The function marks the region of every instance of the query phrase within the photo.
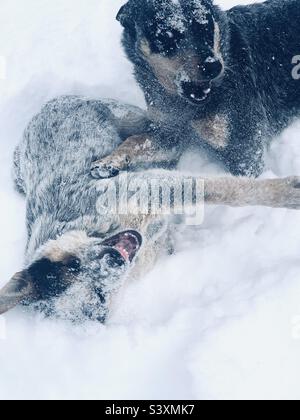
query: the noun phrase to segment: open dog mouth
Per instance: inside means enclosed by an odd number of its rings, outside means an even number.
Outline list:
[[[197,83],[188,83],[184,82],[181,87],[181,90],[183,95],[186,99],[194,104],[199,104],[205,101],[211,92],[212,87],[212,83],[210,81],[195,84]]]
[[[131,263],[135,257],[140,248],[142,244],[142,237],[137,231],[128,231],[122,232],[104,241],[102,245],[113,248],[115,250],[120,254],[125,261]]]

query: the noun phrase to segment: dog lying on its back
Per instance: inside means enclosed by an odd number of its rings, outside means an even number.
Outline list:
[[[128,57],[134,65],[136,78],[144,93],[148,108],[148,116],[151,122],[145,135],[132,137],[111,155],[93,165],[92,172],[95,177],[108,177],[117,174],[121,169],[155,164],[170,168],[170,163],[177,161],[183,150],[191,146],[205,149],[225,165],[234,176],[258,176],[262,171],[264,164],[264,149],[270,139],[281,132],[296,117],[300,115],[300,82],[292,77],[293,58],[300,54],[300,0],[269,0],[264,3],[235,7],[225,13],[210,0],[130,0],[121,9],[117,18],[124,27],[123,44]]]
[[[103,322],[107,318],[113,297],[123,283],[126,276],[135,277],[152,268],[156,258],[169,249],[168,232],[172,230],[167,217],[148,214],[138,214],[133,211],[135,204],[129,204],[127,215],[99,212],[98,201],[113,180],[94,180],[90,175],[90,165],[95,158],[107,155],[120,145],[123,139],[133,133],[143,132],[146,120],[144,113],[137,108],[116,103],[85,99],[76,97],[63,97],[49,103],[31,122],[25,132],[24,139],[15,152],[15,179],[18,190],[26,195],[28,239],[25,269],[16,275],[0,292],[0,315],[19,304],[32,305],[50,315],[55,315],[79,322],[86,318]],[[205,202],[209,204],[225,204],[234,206],[261,205],[276,207],[300,208],[300,178],[293,178],[261,181],[229,177],[205,180]],[[142,183],[148,179],[155,179],[173,186],[177,185],[182,188],[184,174],[168,171],[148,172],[128,174],[129,179]]]

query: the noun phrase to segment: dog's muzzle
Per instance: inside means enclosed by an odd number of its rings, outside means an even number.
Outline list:
[[[182,80],[179,86],[181,96],[182,96],[190,102],[194,104],[200,104],[206,100],[211,92],[213,85],[217,84],[218,81],[222,79],[223,69],[222,63],[218,60],[207,61],[207,62],[199,67],[200,73],[199,81],[189,80],[189,76]]]
[[[191,102],[195,104],[197,104],[201,103],[206,100],[211,91],[211,82],[196,83],[190,82],[183,82],[181,85],[181,93],[184,98]]]

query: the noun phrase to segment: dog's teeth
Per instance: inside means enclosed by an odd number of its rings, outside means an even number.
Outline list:
[[[198,102],[200,102],[204,100],[205,98],[204,97],[202,98],[197,97],[195,94],[191,94],[190,97],[194,100]]]
[[[205,94],[209,94],[211,92],[211,88],[209,88],[205,90],[204,91]]]
[[[129,253],[124,249],[122,250],[125,255],[127,258],[128,260],[129,258]]]
[[[190,96],[193,100],[198,101],[202,100],[195,95],[196,94],[191,94]]]

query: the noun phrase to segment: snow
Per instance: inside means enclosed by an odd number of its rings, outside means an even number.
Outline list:
[[[233,209],[221,207],[206,209],[205,223],[199,228],[178,234],[178,255],[161,261],[148,276],[124,289],[108,326],[91,323],[78,327],[66,323],[45,320],[40,316],[16,310],[0,318],[0,399],[107,398],[111,399],[134,398],[173,398],[275,399],[300,398],[300,283],[299,241],[300,212],[257,208]],[[134,82],[129,65],[119,45],[120,29],[114,17],[123,0],[26,0],[1,0],[0,7],[0,142],[0,184],[1,216],[0,221],[2,261],[0,267],[0,285],[4,284],[14,272],[21,268],[26,235],[24,225],[25,206],[22,198],[13,191],[11,179],[11,164],[12,152],[31,116],[38,111],[43,103],[54,96],[68,93],[120,99],[143,106],[142,96]],[[300,175],[300,121],[296,123],[274,142],[268,155],[268,168],[264,176]],[[200,165],[207,174],[220,171],[202,157],[193,155],[183,158],[182,166],[198,169]],[[223,1],[222,5],[230,7],[240,0]]]
[[[157,32],[157,36],[158,36],[167,29],[171,28],[172,29],[177,31],[181,34],[185,32],[186,28],[186,21],[184,16],[182,10],[181,6],[178,1],[158,0],[157,5],[158,3],[159,9],[156,15],[156,19],[158,23]]]
[[[202,25],[208,24],[209,20],[208,22],[207,16],[209,13],[209,12],[205,6],[204,6],[202,1],[200,0],[194,0],[193,2],[194,12],[193,14],[197,22]]]

